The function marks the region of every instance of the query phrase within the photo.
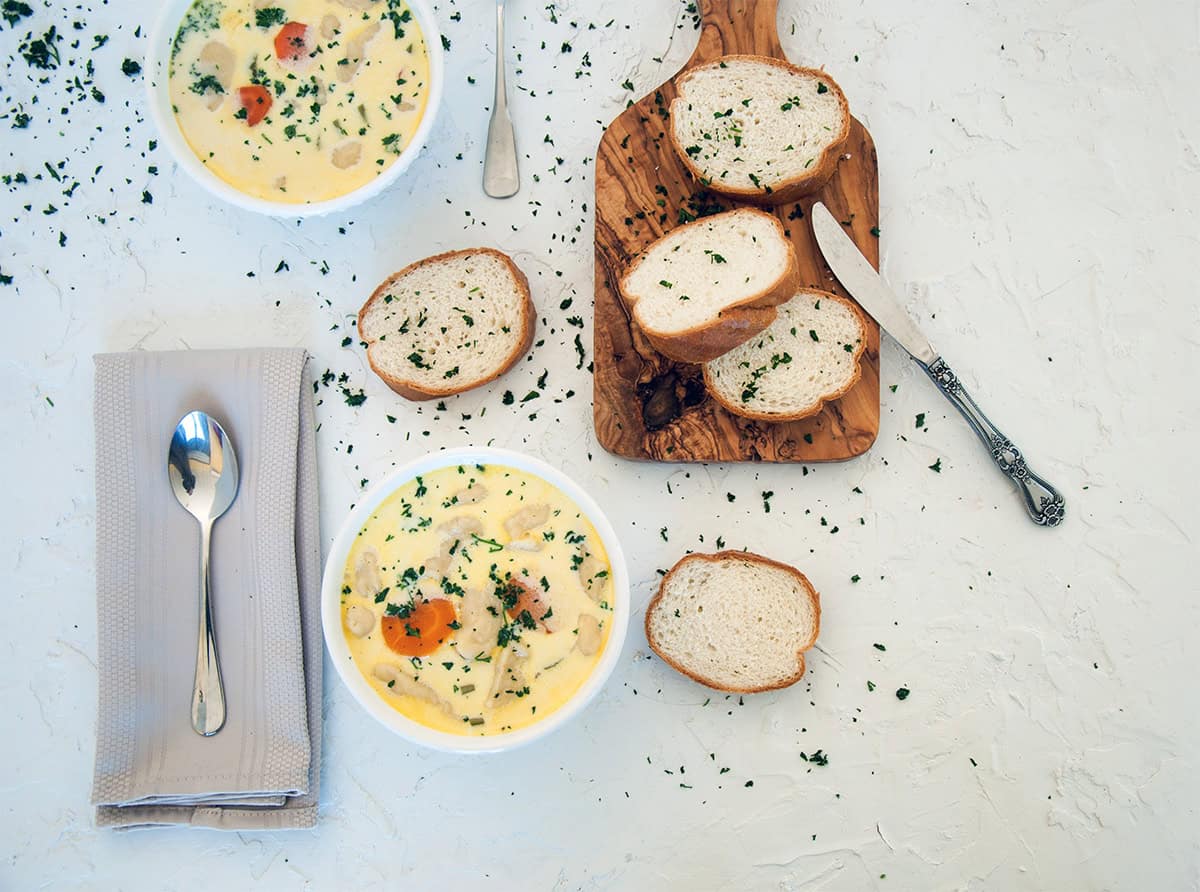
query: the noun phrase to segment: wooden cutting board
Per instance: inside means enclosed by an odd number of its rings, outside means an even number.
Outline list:
[[[596,157],[594,372],[594,422],[599,442],[608,451],[627,458],[668,461],[747,461],[811,462],[849,459],[869,449],[879,428],[879,331],[871,321],[859,384],[839,400],[826,405],[820,414],[798,422],[768,423],[731,415],[707,396],[698,366],[674,362],[655,351],[631,322],[614,284],[633,257],[661,235],[690,218],[734,206],[697,185],[672,150],[667,133],[669,104],[676,94],[670,81],[624,111],[605,130]],[[823,201],[877,269],[878,265],[878,175],[874,142],[859,121],[853,120],[846,152],[832,181],[816,195],[774,209],[795,245],[803,284],[845,294],[824,263],[811,232],[809,209],[814,200]],[[700,0],[701,31],[698,46],[683,70],[728,54],[752,54],[785,58],[777,34],[777,0]],[[818,68],[821,60],[799,60]]]

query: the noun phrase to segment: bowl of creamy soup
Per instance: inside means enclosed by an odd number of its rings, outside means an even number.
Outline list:
[[[326,644],[339,675],[361,705],[385,726],[417,743],[455,752],[492,752],[509,749],[549,734],[583,709],[605,683],[620,655],[630,613],[628,579],[620,544],[597,504],[566,475],[537,459],[504,449],[468,448],[431,454],[395,471],[354,508],[335,539],[324,570],[322,616]]]
[[[442,78],[442,40],[426,0],[167,0],[148,53],[147,66],[151,111],[164,141],[182,168],[211,193],[241,207],[278,216],[304,216],[342,210],[377,195],[401,175],[423,146],[441,100]]]

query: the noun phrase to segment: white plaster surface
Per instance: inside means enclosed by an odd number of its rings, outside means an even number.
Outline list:
[[[879,144],[884,272],[990,412],[1067,497],[1071,516],[1059,530],[1036,529],[964,425],[892,343],[884,341],[882,432],[869,454],[847,464],[801,467],[631,465],[598,449],[591,425],[589,373],[576,368],[574,315],[591,359],[592,157],[604,123],[678,69],[697,37],[683,2],[560,2],[511,0],[514,106],[525,188],[508,202],[485,199],[479,186],[492,68],[491,7],[482,0],[439,6],[449,49],[447,101],[425,153],[391,192],[351,215],[302,222],[261,219],[209,201],[151,141],[140,80],[120,73],[123,58],[141,58],[155,3],[33,0],[34,18],[0,31],[0,172],[29,178],[0,192],[0,308],[3,511],[0,556],[7,614],[0,658],[0,888],[305,888],[1178,890],[1200,888],[1200,716],[1197,584],[1200,307],[1196,294],[1200,237],[1200,11],[1192,0],[904,0],[781,0],[780,31],[793,60],[828,66]],[[427,449],[486,442],[535,452],[577,477],[609,512],[628,552],[636,611],[625,655],[604,693],[581,719],[544,743],[507,756],[469,759],[417,751],[367,720],[330,672],[326,682],[323,817],[315,832],[225,835],[207,831],[97,832],[88,803],[95,720],[94,517],[90,355],[100,350],[299,344],[369,397],[358,409],[327,388],[318,407],[325,541],[368,480]],[[426,254],[478,243],[510,250],[529,273],[541,318],[540,345],[504,380],[436,407],[403,402],[370,374],[359,346],[339,346],[359,305],[381,277]],[[639,623],[658,576],[687,549],[712,549],[717,538],[800,565],[823,594],[821,645],[797,687],[739,701],[694,686],[649,655]],[[55,23],[65,35],[62,67],[39,85],[16,50],[25,32]],[[76,90],[91,57],[104,104]],[[523,395],[549,370],[540,398],[505,407],[502,391]],[[19,103],[33,121],[10,130]]]

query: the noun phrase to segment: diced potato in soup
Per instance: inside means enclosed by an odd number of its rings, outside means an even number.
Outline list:
[[[424,38],[404,0],[197,0],[186,13],[174,38],[169,65],[169,91],[176,119],[191,149],[206,167],[239,191],[260,199],[299,204],[329,200],[356,190],[387,170],[411,141],[425,111],[429,90],[429,62]]]
[[[344,632],[351,656],[366,681],[395,709],[430,728],[466,735],[493,735],[527,726],[553,713],[577,691],[599,662],[609,637],[611,608],[580,573],[584,560],[593,575],[608,578],[609,559],[595,527],[569,497],[539,477],[502,465],[469,465],[440,469],[403,484],[376,509],[358,535],[345,563],[342,593]],[[512,548],[509,538],[515,533],[539,545],[535,552]]]

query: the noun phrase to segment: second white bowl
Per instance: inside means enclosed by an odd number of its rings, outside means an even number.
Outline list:
[[[507,751],[546,736],[580,713],[605,684],[620,657],[631,613],[629,582],[623,551],[611,525],[595,501],[567,475],[538,459],[513,451],[484,447],[471,447],[432,453],[402,466],[372,488],[343,521],[326,560],[322,586],[322,622],[326,645],[338,675],[365,711],[390,730],[418,744],[445,751],[467,753]],[[469,737],[436,730],[412,720],[387,704],[365,679],[352,658],[342,627],[341,598],[345,564],[357,535],[379,505],[404,484],[416,477],[442,468],[475,464],[505,465],[540,477],[571,498],[593,524],[607,552],[612,573],[611,630],[600,660],[586,680],[565,704],[536,723],[510,732],[480,737]]]

